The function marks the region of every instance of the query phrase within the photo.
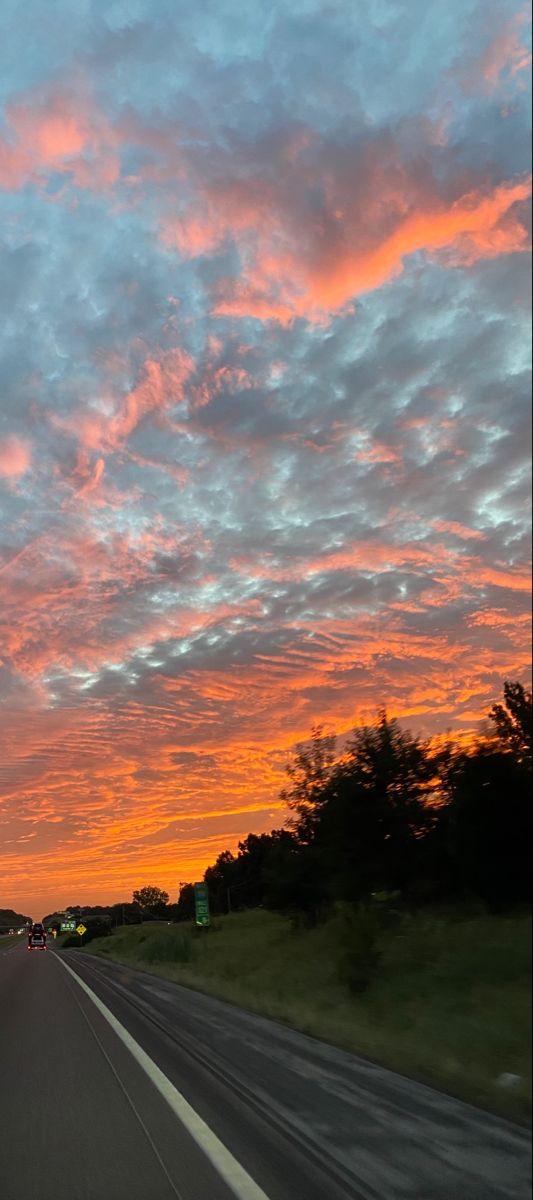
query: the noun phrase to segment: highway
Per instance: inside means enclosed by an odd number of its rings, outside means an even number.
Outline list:
[[[530,1195],[530,1139],[527,1132],[415,1082],[273,1022],[153,976],[75,951],[28,954],[22,942],[0,953],[0,1195],[3,1200],[210,1200],[520,1200]]]

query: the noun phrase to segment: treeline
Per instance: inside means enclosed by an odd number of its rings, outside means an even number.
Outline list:
[[[62,924],[66,921],[74,921],[76,926],[81,922],[86,926],[87,932],[86,941],[109,931],[114,927],[145,922],[165,920],[170,921],[178,919],[178,905],[169,905],[169,896],[167,892],[155,886],[145,886],[134,891],[131,903],[125,901],[106,906],[96,905],[70,905],[60,912],[55,912],[42,917],[46,930],[60,932]]]
[[[44,926],[51,928],[55,925],[58,929],[61,923],[67,920],[74,920],[78,923],[83,919],[89,916],[111,918],[113,924],[136,924],[141,922],[141,914],[137,905],[129,902],[106,906],[96,905],[83,905],[75,904],[69,905],[62,911],[48,914],[42,918]]]
[[[374,895],[394,895],[409,904],[419,905],[479,899],[495,911],[531,904],[531,822],[532,696],[520,683],[505,682],[503,701],[492,708],[487,729],[468,750],[449,741],[438,748],[410,734],[381,709],[374,723],[356,728],[339,753],[336,738],[315,726],[308,742],[298,747],[287,768],[287,785],[281,796],[291,814],[285,826],[260,835],[250,834],[239,844],[236,854],[226,849],[204,873],[214,915],[257,906],[301,914],[312,921],[324,916],[336,899],[356,903]],[[71,905],[64,911],[89,927],[95,936],[114,926],[152,920],[190,920],[195,917],[193,884],[182,884],[177,904],[168,904],[168,894],[153,886],[135,890],[132,901],[107,906]],[[42,918],[47,928],[59,923],[65,916],[55,913]]]
[[[16,912],[10,908],[0,908],[0,933],[6,932],[11,928],[19,928],[25,925],[30,919],[22,914]]]
[[[70,905],[60,912],[56,912],[48,914],[42,918],[44,926],[51,929],[55,927],[59,930],[61,923],[68,919],[87,924],[87,919],[106,919],[111,926],[139,924],[145,921],[151,921],[164,919],[171,920],[176,918],[178,914],[178,908],[176,904],[170,905],[163,901],[144,908],[137,902],[127,902],[104,906],[98,905]]]
[[[308,743],[300,745],[287,769],[288,783],[281,795],[291,813],[287,826],[267,834],[250,834],[239,844],[237,855],[226,849],[204,873],[214,914],[257,905],[305,914],[313,921],[321,917],[336,899],[356,903],[374,894],[395,894],[411,905],[479,899],[495,911],[531,903],[531,696],[520,683],[505,682],[503,703],[492,707],[487,730],[471,748],[464,749],[450,741],[439,749],[407,732],[382,709],[373,724],[356,728],[339,755],[335,739],[316,726]],[[181,887],[177,910],[179,919],[190,919],[194,913],[193,887],[189,883]]]

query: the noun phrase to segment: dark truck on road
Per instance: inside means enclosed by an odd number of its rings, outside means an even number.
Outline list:
[[[46,950],[46,932],[42,923],[34,923],[29,930],[28,935],[28,950]]]

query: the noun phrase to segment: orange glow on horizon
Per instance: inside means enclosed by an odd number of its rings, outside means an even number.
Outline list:
[[[281,827],[287,815],[279,799],[288,759],[317,723],[345,742],[355,724],[372,721],[382,705],[412,733],[469,744],[508,680],[529,681],[531,610],[527,318],[532,181],[524,131],[528,126],[529,19],[522,0],[513,0],[503,13],[476,4],[421,26],[411,5],[378,20],[371,7],[316,3],[234,27],[215,3],[208,31],[199,5],[163,7],[136,0],[95,19],[90,4],[75,5],[58,41],[51,21],[43,22],[28,54],[25,22],[11,21],[0,143],[1,264],[5,274],[0,439],[0,904],[33,914],[69,904],[128,900],[134,888],[153,882],[172,895],[245,836]]]

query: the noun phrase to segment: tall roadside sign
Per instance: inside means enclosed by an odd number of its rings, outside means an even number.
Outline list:
[[[204,882],[194,884],[195,914],[195,919],[196,925],[205,928],[209,927],[210,922],[208,887]]]

